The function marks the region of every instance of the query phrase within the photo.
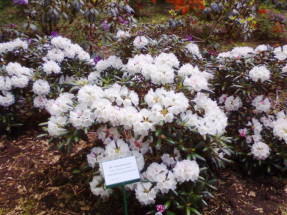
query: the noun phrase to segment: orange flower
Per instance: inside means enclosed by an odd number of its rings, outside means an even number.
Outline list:
[[[267,10],[265,9],[259,9],[258,12],[260,14],[266,14],[267,12]]]

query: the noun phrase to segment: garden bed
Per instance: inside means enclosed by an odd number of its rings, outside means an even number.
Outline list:
[[[121,204],[114,202],[108,202],[100,207],[94,204],[95,198],[90,192],[86,178],[92,174],[90,170],[85,170],[85,166],[81,166],[86,158],[86,154],[93,145],[86,142],[81,142],[74,147],[71,154],[66,155],[56,150],[52,149],[46,139],[37,139],[37,132],[29,132],[13,141],[1,140],[0,153],[0,175],[2,176],[0,180],[0,215],[40,215],[44,214],[55,215],[65,215],[82,214],[89,215],[96,214],[107,215],[111,214],[109,205],[113,204],[113,209],[117,208],[118,214],[121,214]],[[203,215],[285,215],[287,210],[287,194],[286,179],[282,179],[275,177],[267,179],[263,177],[250,179],[248,176],[244,176],[234,169],[221,170],[218,174],[218,189],[215,193],[214,198],[210,200],[208,207],[204,209]],[[131,214],[144,214],[143,212],[134,210],[134,202],[129,205]]]

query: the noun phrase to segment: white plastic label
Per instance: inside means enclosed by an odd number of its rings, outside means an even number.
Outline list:
[[[105,185],[108,187],[124,184],[127,184],[139,181],[140,177],[138,168],[135,156],[129,156],[131,157],[127,157],[114,160],[106,161],[102,162],[102,168],[104,173]]]

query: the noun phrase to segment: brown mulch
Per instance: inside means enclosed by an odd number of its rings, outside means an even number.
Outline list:
[[[14,141],[0,140],[0,215],[96,215],[107,214],[112,214],[109,210],[118,212],[112,215],[121,214],[121,206],[115,205],[111,208],[109,202],[99,205],[95,204],[96,198],[91,193],[89,189],[88,183],[92,176],[92,171],[86,167],[86,155],[92,146],[92,143],[82,141],[75,145],[71,153],[67,154],[55,150],[47,140],[36,138],[37,132],[32,132],[18,138]],[[230,170],[226,170],[219,174],[218,190],[215,194],[215,198],[211,200],[209,205],[204,211],[203,215],[284,215],[283,210],[287,211],[287,188],[284,192],[284,180],[280,180],[273,178],[250,179]],[[131,214],[143,214],[143,212],[134,212]]]
[[[220,174],[219,179],[218,190],[215,195],[215,198],[212,199],[209,207],[205,209],[204,215],[287,215],[287,188],[286,184],[287,180],[279,179],[275,177],[265,177],[260,178],[250,177],[244,177],[234,171],[225,171]]]

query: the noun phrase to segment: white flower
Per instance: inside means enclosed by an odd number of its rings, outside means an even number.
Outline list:
[[[161,53],[160,55],[155,58],[154,63],[159,66],[166,65],[172,67],[178,68],[180,63],[179,62],[178,58],[172,53]]]
[[[72,99],[74,98],[74,95],[69,93],[62,93],[64,94],[60,94],[60,96],[55,100],[51,100],[47,103],[46,108],[47,110],[50,114],[55,116],[60,115],[72,109],[73,103]]]
[[[9,52],[19,48],[26,49],[28,48],[28,43],[26,41],[22,41],[22,40],[18,38],[12,41],[1,43],[0,44],[0,54],[7,52]]]
[[[167,168],[164,164],[160,164],[153,162],[154,163],[150,164],[145,173],[145,177],[150,181],[155,182],[162,182],[166,179],[167,175],[168,171],[169,172]]]
[[[260,81],[262,82],[266,81],[270,79],[270,71],[264,66],[256,66],[249,72],[249,76],[252,80],[256,82]]]
[[[281,61],[284,61],[287,57],[287,45],[282,46],[284,47],[278,47],[274,49],[275,58],[276,58]]]
[[[88,79],[89,83],[93,84],[98,82],[100,78],[100,73],[98,72],[92,72],[88,75]]]
[[[236,47],[232,49],[231,54],[231,55],[233,58],[248,57],[255,53],[254,49],[250,47]]]
[[[142,69],[143,69],[147,66],[153,64],[154,59],[153,58],[151,55],[146,55],[140,54],[142,55],[136,55],[132,58],[129,59],[127,65],[126,64],[126,69],[129,74],[133,74],[140,73]]]
[[[43,66],[43,70],[46,74],[50,74],[54,73],[57,74],[61,73],[61,69],[59,65],[55,62],[53,61],[48,61],[44,63]]]
[[[58,37],[53,37],[51,41],[51,43],[54,47],[55,45],[55,48],[61,49],[65,49],[71,45],[72,44],[70,39],[62,37],[63,36],[56,36]]]
[[[149,41],[146,37],[142,36],[138,36],[134,39],[133,44],[134,46],[139,49],[143,48],[148,45]]]
[[[92,111],[92,110],[81,104],[77,106],[71,111],[70,112],[69,117],[69,121],[75,128],[80,129],[87,128],[91,126],[94,122],[96,118],[95,112],[94,114]]]
[[[187,160],[183,160],[178,162],[177,163],[173,170],[176,180],[180,183],[187,182],[185,181],[190,181],[194,182],[198,179],[200,171],[199,167],[196,161]]]
[[[255,52],[258,53],[268,51],[268,46],[266,45],[260,45],[255,48]]]
[[[98,137],[101,141],[105,142],[106,139],[112,139],[116,140],[120,138],[121,137],[120,133],[119,133],[117,128],[107,128],[106,126],[102,126],[97,130],[97,135]]]
[[[185,77],[191,75],[195,73],[200,73],[200,72],[197,66],[193,67],[192,65],[188,63],[189,64],[184,64],[178,71],[178,75],[182,77]]]
[[[268,115],[267,117],[265,116],[261,117],[260,120],[263,124],[264,126],[268,128],[269,126],[269,128],[273,128],[273,123],[275,118],[276,117],[272,115]]]
[[[252,118],[252,122],[254,134],[257,136],[260,136],[262,129],[263,131],[263,127],[262,124],[259,122],[260,121],[255,118]]]
[[[50,86],[48,82],[45,80],[40,80],[42,79],[35,81],[33,85],[33,92],[37,95],[45,95],[49,94],[50,90]]]
[[[113,68],[118,70],[122,69],[123,65],[123,64],[122,60],[118,57],[114,56],[110,56],[109,58],[102,60],[101,60],[96,64],[96,68],[98,72],[102,72],[110,68]]]
[[[53,116],[49,119],[48,124],[48,132],[50,136],[60,136],[66,134],[68,131],[64,128],[67,124],[68,123],[68,119],[66,117],[62,116]]]
[[[108,198],[112,193],[114,191],[111,189],[106,189],[104,186],[104,181],[102,177],[100,176],[94,176],[92,181],[90,183],[90,187],[91,191],[94,195],[99,196],[104,199]]]
[[[204,94],[202,93],[198,93],[194,100],[196,104],[196,108],[199,109],[203,109],[205,113],[203,117],[200,117],[191,113],[190,113],[186,115],[182,115],[183,119],[188,122],[187,125],[191,124],[191,126],[195,127],[201,135],[207,135],[205,134],[216,135],[222,135],[225,131],[225,129],[227,125],[227,117],[224,112],[220,109],[215,101],[213,101]]]
[[[0,76],[0,91],[8,91],[12,89],[12,84],[11,79],[7,76]]]
[[[57,49],[52,49],[50,50],[49,50],[46,56],[47,59],[52,61],[56,61],[56,62],[60,63],[64,60],[65,56],[63,52],[61,50]]]
[[[193,43],[190,43],[185,46],[185,47],[191,54],[196,56],[197,58],[201,59],[202,57],[202,56],[199,49],[198,45]]]
[[[96,163],[97,163],[104,159],[104,154],[105,150],[103,148],[99,147],[94,147],[94,149],[93,147],[91,151],[87,156],[87,160],[90,167],[94,168]]]
[[[263,95],[261,95],[257,96],[252,102],[252,104],[256,109],[257,111],[264,112],[269,112],[270,108],[271,108],[271,104],[268,98],[266,98],[264,99]]]
[[[143,170],[145,163],[143,154],[137,151],[132,151],[132,155],[135,156],[137,164],[138,169],[139,171]]]
[[[155,204],[153,203],[155,203],[156,196],[158,191],[154,186],[153,188],[153,184],[149,182],[145,183],[137,183],[135,191],[136,197],[139,202],[143,205]]]
[[[213,77],[212,75],[206,72],[201,72],[197,69],[195,69],[190,76],[185,77],[183,84],[185,86],[189,89],[193,90],[198,92],[202,90],[209,90],[209,86],[208,80]]]
[[[251,152],[255,159],[256,158],[258,160],[265,160],[270,154],[270,147],[266,144],[262,142],[257,142],[253,144],[251,148]]]
[[[164,64],[162,65],[152,65],[145,67],[144,67],[142,71],[145,77],[146,78],[150,78],[152,83],[157,84],[170,84],[174,82],[174,76],[175,78],[174,71],[170,66]],[[147,69],[150,69],[148,72]]]
[[[19,76],[12,76],[10,80],[11,80],[11,84],[12,84],[14,88],[24,88],[28,85],[29,81],[29,78],[27,76],[23,75]]]
[[[38,96],[36,97],[35,97],[33,101],[34,107],[38,108],[43,109],[45,108],[48,102],[48,99],[46,97],[42,96]]]
[[[87,86],[83,86],[78,92],[78,96],[77,94],[78,101],[82,104],[86,104],[84,105],[90,106],[95,102],[96,102],[103,97],[104,93],[102,89],[102,88],[99,87],[95,85],[85,85]]]
[[[105,149],[105,153],[108,158],[117,158],[121,157],[126,156],[129,154],[130,154],[130,150],[128,144],[123,141],[124,140],[119,139],[117,140],[112,140],[108,142]]]
[[[225,109],[228,111],[236,111],[240,108],[242,107],[242,102],[240,98],[241,97],[237,97],[235,98],[234,96],[230,96],[226,98],[225,103]]]
[[[253,48],[249,47],[237,47],[233,48],[231,51],[220,53],[217,57],[218,59],[223,58],[247,58],[255,54],[255,50]]]
[[[173,166],[177,163],[176,162],[175,158],[170,156],[169,154],[165,153],[161,156],[161,158],[163,163],[168,166]]]
[[[8,74],[8,75],[13,76],[13,75],[18,76],[22,76],[24,75],[28,77],[28,78],[32,78],[31,77],[33,73],[32,70],[26,67],[22,66],[18,63],[14,63],[10,62],[5,68]]]
[[[135,134],[143,136],[147,136],[149,132],[149,131],[154,129],[154,124],[156,123],[152,120],[154,119],[153,112],[149,110],[145,109],[141,109],[139,113],[138,120],[135,121],[133,125],[133,130]]]
[[[177,182],[176,182],[174,174],[170,171],[169,170],[167,174],[166,175],[166,176],[163,181],[158,182],[156,186],[157,189],[161,191],[162,194],[166,194],[167,193],[171,190],[175,190],[177,185]]]
[[[120,30],[119,29],[116,35],[117,40],[118,39],[123,39],[131,37],[130,36],[129,32],[124,31]]]
[[[15,99],[14,95],[10,92],[6,91],[2,91],[2,93],[0,90],[0,106],[7,107],[8,107],[15,103]]]
[[[287,142],[287,118],[284,112],[280,112],[277,114],[277,118],[273,123],[273,131],[274,135],[285,141],[286,144]]]

